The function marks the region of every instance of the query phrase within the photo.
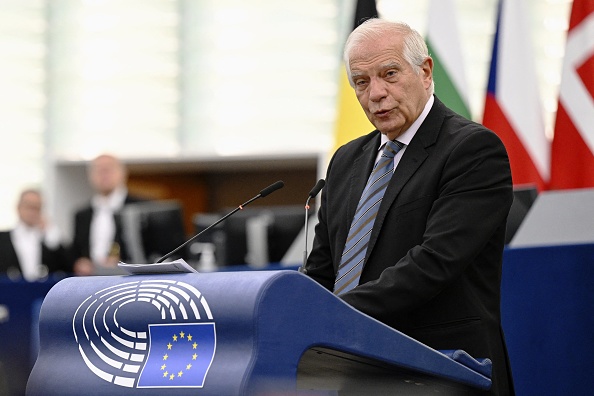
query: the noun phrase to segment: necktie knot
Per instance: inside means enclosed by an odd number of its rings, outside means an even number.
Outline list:
[[[401,150],[404,145],[404,144],[395,140],[391,141],[388,141],[384,147],[382,155],[383,157],[394,158],[397,153]]]

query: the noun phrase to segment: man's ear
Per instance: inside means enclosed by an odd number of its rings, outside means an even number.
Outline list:
[[[423,75],[423,79],[425,83],[425,87],[428,88],[430,85],[432,81],[433,61],[431,57],[427,57],[424,61],[420,66],[422,75]]]

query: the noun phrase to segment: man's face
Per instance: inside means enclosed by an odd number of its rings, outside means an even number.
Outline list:
[[[395,139],[408,129],[421,113],[430,95],[429,90],[432,80],[432,70],[433,64],[431,58],[427,58],[420,67],[410,65],[403,56],[403,41],[401,36],[396,34],[385,35],[379,40],[368,39],[355,49],[351,55],[350,64],[356,95],[370,122],[382,133],[387,135],[390,140]]]
[[[28,226],[33,227],[37,226],[41,223],[42,215],[42,201],[40,195],[36,193],[32,192],[28,192],[23,194],[18,204],[17,209],[18,215],[20,220]]]
[[[117,159],[109,156],[100,156],[94,160],[91,166],[89,175],[90,181],[95,191],[103,195],[107,195],[114,191],[118,187],[124,184],[125,180],[125,172],[123,167]]]

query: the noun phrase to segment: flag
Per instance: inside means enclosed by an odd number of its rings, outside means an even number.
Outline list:
[[[560,89],[558,106],[555,124],[551,158],[551,179],[550,188],[555,189],[566,189],[594,187],[594,4],[594,0],[574,0],[569,23]]]
[[[499,0],[498,7],[497,24],[494,40],[488,85],[483,118],[483,125],[497,133],[502,140],[508,152],[514,185],[523,184],[535,184],[540,191],[546,188],[549,177],[550,144],[545,133],[544,120],[529,30],[530,24],[525,12],[522,1],[513,1]]]
[[[365,114],[358,101],[353,88],[350,86],[344,64],[341,70],[338,94],[338,102],[337,119],[335,129],[335,149],[348,142],[358,137],[375,129]],[[357,0],[354,16],[353,30],[367,19],[378,16],[375,0]]]
[[[213,359],[215,351],[215,334],[214,323],[185,323],[181,324],[149,325],[149,331],[150,347],[147,360],[138,380],[138,387],[165,387],[169,388],[180,387],[186,388],[191,387],[203,387],[205,378]]]
[[[428,48],[434,62],[433,75],[436,95],[450,108],[466,118],[471,119],[468,97],[468,92],[465,77],[463,59],[458,33],[458,28],[456,20],[454,0],[432,0],[429,7],[427,42]]]

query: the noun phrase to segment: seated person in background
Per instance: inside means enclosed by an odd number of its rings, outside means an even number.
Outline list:
[[[42,217],[42,197],[40,191],[33,189],[27,189],[21,193],[17,204],[18,222],[14,229],[0,232],[0,274],[7,275],[14,280],[23,277],[26,281],[35,281],[46,277],[49,272],[70,271],[66,250],[62,244],[59,230],[54,226],[48,226]]]
[[[104,154],[97,157],[90,164],[88,170],[89,182],[95,193],[89,205],[76,212],[75,216],[73,241],[71,251],[74,262],[72,271],[77,275],[92,275],[96,272],[96,268],[111,268],[116,267],[119,260],[125,261],[129,259],[122,235],[122,228],[118,213],[127,204],[143,200],[129,195],[126,187],[127,171],[123,163],[114,156]]]

